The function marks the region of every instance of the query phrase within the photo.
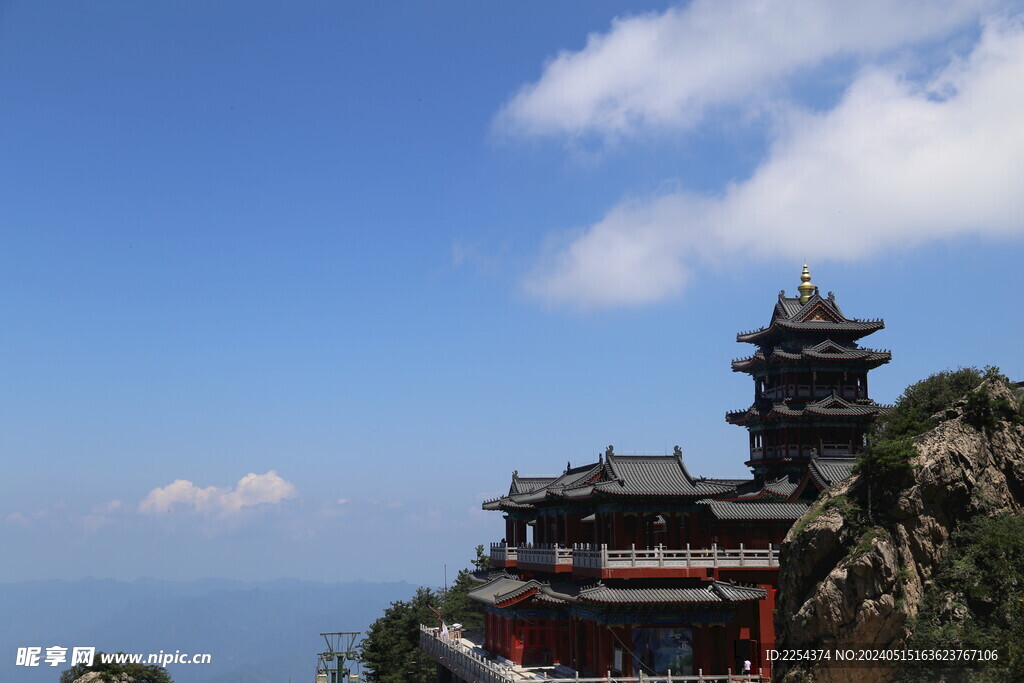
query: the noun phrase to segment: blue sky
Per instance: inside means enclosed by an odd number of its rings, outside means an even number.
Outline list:
[[[805,259],[823,292],[833,290],[847,314],[887,320],[867,345],[893,350],[894,361],[871,376],[874,398],[890,403],[908,383],[949,366],[995,364],[1024,379],[1018,297],[1024,226],[1024,26],[1015,4],[996,2],[821,3],[779,2],[616,3],[58,2],[13,0],[0,9],[0,307],[4,319],[0,438],[7,474],[0,485],[0,538],[6,551],[0,580],[83,577],[397,579],[434,584],[469,560],[474,545],[502,537],[500,515],[480,512],[480,502],[507,489],[510,473],[553,474],[614,444],[617,452],[667,452],[681,444],[691,472],[742,477],[746,435],[722,416],[750,402],[751,382],[729,370],[729,360],[746,354],[733,335],[765,324],[779,289],[794,292]]]

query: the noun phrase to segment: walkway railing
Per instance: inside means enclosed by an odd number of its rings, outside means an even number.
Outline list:
[[[490,543],[490,558],[492,562],[500,561],[504,562],[513,561],[517,561],[517,552],[518,548],[515,546],[509,546],[499,543]]]
[[[767,680],[759,675],[726,674],[704,675],[701,671],[696,675],[674,675],[670,672],[663,675],[650,676],[642,674],[638,677],[614,676],[609,672],[603,677],[548,678],[542,674],[497,663],[486,651],[476,647],[469,647],[460,640],[440,637],[438,629],[420,625],[420,648],[444,667],[464,679],[476,683],[519,683],[523,681],[543,680],[549,683],[681,683],[694,681],[710,683],[759,682]]]
[[[530,564],[571,567],[573,563],[573,552],[571,548],[549,544],[524,544],[519,546],[517,550],[517,564]]]
[[[609,550],[606,545],[583,544],[574,546],[572,557],[573,567],[594,569],[659,568],[770,568],[779,566],[779,549],[745,549],[741,543],[738,549],[719,548],[715,543],[710,548],[692,549],[688,545],[683,549],[669,549],[662,546],[645,550],[632,548],[621,550]]]

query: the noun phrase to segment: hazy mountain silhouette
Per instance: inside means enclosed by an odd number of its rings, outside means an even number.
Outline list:
[[[406,583],[347,582],[330,584],[286,579],[262,582],[245,582],[216,579],[181,582],[150,580],[127,582],[93,579],[0,583],[0,650],[0,683],[55,683],[68,664],[30,668],[14,666],[18,646],[94,646],[105,651],[212,653],[211,665],[172,665],[167,668],[177,683],[276,683],[305,683],[313,680],[317,653],[325,649],[320,631],[364,631],[392,601],[410,598],[416,587]]]

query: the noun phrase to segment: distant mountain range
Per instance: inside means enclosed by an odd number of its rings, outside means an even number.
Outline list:
[[[248,582],[214,579],[181,582],[150,580],[127,582],[91,579],[76,580],[0,583],[0,683],[56,683],[67,664],[29,668],[16,666],[16,648],[30,646],[94,646],[103,651],[211,653],[211,665],[169,665],[168,670],[177,683],[313,683],[317,655],[326,646],[319,632],[364,631],[392,601],[409,599],[417,588],[413,584],[355,582],[327,583],[293,580]]]

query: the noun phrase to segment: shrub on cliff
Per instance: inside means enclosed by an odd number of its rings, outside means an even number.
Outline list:
[[[91,679],[97,683],[131,681],[131,683],[173,683],[172,679],[165,669],[154,665],[106,663],[101,663],[102,652],[96,652],[93,666],[78,664],[62,672],[59,681],[63,683],[73,683],[82,677],[90,673],[99,674]]]
[[[916,453],[912,439],[937,425],[934,415],[940,414],[966,395],[972,394],[978,385],[986,378],[1002,377],[997,367],[986,367],[983,371],[976,368],[963,368],[939,372],[908,387],[889,410],[882,414],[873,426],[868,436],[868,442],[859,457],[855,471],[862,474],[873,484],[888,488],[896,488],[902,485],[909,470],[909,461]]]
[[[1024,517],[1016,514],[992,518],[977,518],[960,525],[950,537],[948,546],[918,613],[911,625],[912,635],[907,648],[923,650],[943,649],[997,651],[999,659],[969,666],[971,681],[994,681],[1011,680],[1005,676],[1024,672]],[[907,675],[907,680],[931,681],[955,673],[938,663],[915,667]],[[957,673],[967,673],[962,667]]]

